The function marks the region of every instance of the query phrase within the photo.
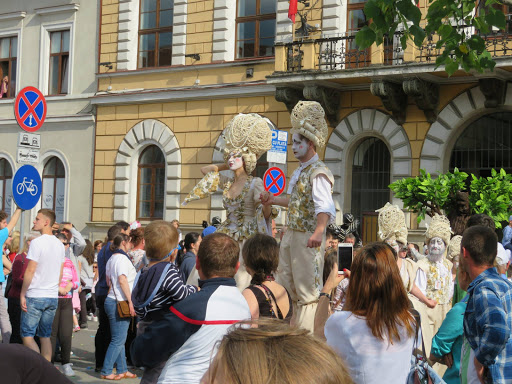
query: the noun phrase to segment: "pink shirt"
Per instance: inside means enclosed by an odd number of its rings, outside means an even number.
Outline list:
[[[63,272],[61,281],[59,287],[65,288],[69,282],[73,283],[72,289],[64,296],[59,295],[59,297],[64,298],[72,298],[72,291],[78,288],[79,283],[77,273],[71,260],[65,257]]]

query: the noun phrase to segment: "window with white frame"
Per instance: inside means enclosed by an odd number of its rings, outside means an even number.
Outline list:
[[[236,59],[256,57],[263,57],[274,56],[275,53],[274,48],[276,32],[276,0],[237,0],[236,37]]]
[[[140,0],[139,40],[138,55],[138,68],[170,66],[172,58],[172,44],[173,28],[174,6],[174,0]]]
[[[68,77],[69,79],[69,63],[70,41],[70,30],[63,30],[61,31],[56,31],[50,32],[50,47],[49,70],[49,78],[48,95],[54,95],[67,94],[69,90]]]
[[[0,209],[5,212],[10,216],[11,212],[12,204],[12,180],[13,174],[11,166],[9,162],[3,157],[0,161]]]
[[[0,98],[13,98],[15,95],[17,76],[18,36],[0,37]]]
[[[46,161],[43,172],[42,189],[42,208],[55,211],[57,222],[62,222],[64,219],[65,195],[65,179],[66,175],[64,166],[61,160],[57,157],[53,156]]]

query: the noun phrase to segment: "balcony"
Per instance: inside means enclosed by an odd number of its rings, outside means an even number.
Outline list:
[[[378,47],[375,45],[365,50],[359,50],[355,43],[355,36],[351,35],[305,40],[300,40],[289,43],[276,43],[276,72],[295,73],[306,71],[333,71],[359,69],[373,67],[396,67],[413,64],[434,64],[441,51],[435,47],[439,38],[435,35],[428,37],[424,45],[419,48],[408,42],[408,46],[403,51],[400,40],[404,33],[396,32],[392,39],[386,39],[384,44]],[[505,31],[493,31],[487,34],[481,34],[485,41],[487,49],[493,58],[501,59],[512,56],[512,24],[510,24]],[[465,32],[469,38],[474,31],[470,28],[465,28]]]

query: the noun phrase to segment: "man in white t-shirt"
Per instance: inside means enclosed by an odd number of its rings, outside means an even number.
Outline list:
[[[52,233],[52,226],[55,221],[55,212],[47,209],[40,209],[35,219],[33,230],[40,232],[42,236],[32,240],[27,257],[28,261],[20,297],[20,302],[22,310],[21,319],[21,334],[24,345],[39,353],[50,362],[52,353],[50,339],[53,321],[58,304],[58,289],[62,276],[62,270],[65,257],[65,250],[63,244]],[[39,337],[41,344],[41,352],[34,340],[36,333]]]

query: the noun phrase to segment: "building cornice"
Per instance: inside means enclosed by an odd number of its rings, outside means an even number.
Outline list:
[[[152,103],[167,102],[215,99],[229,97],[243,97],[266,96],[275,94],[275,86],[266,84],[266,82],[259,82],[250,84],[242,83],[223,85],[201,86],[190,88],[155,89],[149,90],[140,89],[138,90],[128,90],[123,92],[111,93],[100,93],[95,97],[91,99],[91,104],[99,106]]]
[[[272,58],[270,59],[244,60],[239,60],[227,62],[190,65],[181,65],[162,68],[142,69],[113,72],[105,72],[96,74],[98,78],[119,77],[164,73],[170,73],[211,69],[242,66],[251,66],[268,63],[272,63],[276,60]]]
[[[19,12],[15,12],[0,14],[0,21],[7,21],[20,20],[25,18],[26,16],[26,12],[22,11],[17,11]]]
[[[36,15],[52,15],[60,13],[65,13],[69,12],[72,13],[78,11],[80,5],[76,3],[71,3],[71,4],[56,6],[40,8],[37,8],[33,11],[35,11]]]
[[[45,124],[50,123],[70,123],[87,122],[94,123],[95,119],[94,115],[90,114],[78,114],[76,115],[49,116],[45,120]],[[17,125],[16,119],[0,119],[0,125]]]

